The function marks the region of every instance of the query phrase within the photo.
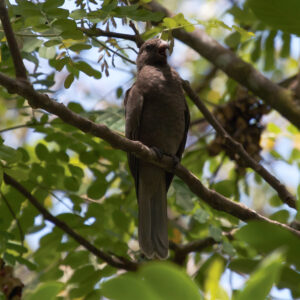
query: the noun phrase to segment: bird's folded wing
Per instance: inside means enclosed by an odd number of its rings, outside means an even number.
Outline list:
[[[132,140],[139,140],[140,125],[140,121],[142,116],[143,104],[143,95],[139,91],[135,84],[126,92],[124,101],[125,109],[126,122],[125,131],[125,136]],[[129,167],[133,177],[134,177],[136,189],[136,193],[138,190],[138,158],[135,156],[129,153],[128,156]]]

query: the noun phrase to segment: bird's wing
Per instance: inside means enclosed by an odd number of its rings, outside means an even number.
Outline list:
[[[187,138],[187,136],[190,124],[190,115],[188,107],[186,101],[185,102],[185,128],[183,137],[178,150],[176,154],[180,161],[182,156],[182,155],[184,151]],[[171,183],[174,176],[174,174],[172,173],[166,172],[166,190],[168,191],[169,188]]]
[[[142,113],[143,105],[143,95],[139,91],[135,84],[126,92],[124,101],[125,109],[125,120],[126,118],[125,135],[126,137],[132,140],[138,140],[140,132],[140,122]],[[135,181],[136,193],[138,192],[138,167],[139,159],[134,155],[128,153],[128,157],[129,167],[133,177]]]

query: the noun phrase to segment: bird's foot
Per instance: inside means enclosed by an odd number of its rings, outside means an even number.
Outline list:
[[[172,158],[172,171],[175,171],[176,168],[180,161],[180,160],[176,155],[170,154],[154,146],[150,148],[154,151],[160,161],[163,157],[163,155],[164,155],[168,156]]]
[[[155,153],[158,159],[161,160],[165,154],[162,150],[154,146],[150,148],[155,152]]]
[[[177,166],[180,162],[180,159],[175,155],[173,155],[169,154],[169,155],[172,159],[172,172],[174,173],[175,170]]]

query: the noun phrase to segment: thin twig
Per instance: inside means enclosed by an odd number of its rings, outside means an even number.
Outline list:
[[[295,198],[278,179],[269,172],[261,165],[252,158],[247,152],[242,145],[231,137],[222,126],[219,122],[213,115],[206,107],[195,92],[192,89],[188,81],[182,80],[183,87],[187,94],[199,109],[210,124],[211,124],[218,134],[224,138],[225,144],[227,146],[238,155],[242,158],[244,162],[263,178],[277,191],[278,195],[283,202],[287,204],[292,208],[296,208],[296,200]]]
[[[59,117],[65,122],[77,128],[86,133],[89,133],[106,141],[113,147],[131,153],[144,160],[154,164],[166,170],[172,171],[188,185],[192,192],[209,205],[215,209],[221,211],[228,213],[244,221],[259,220],[267,222],[284,228],[300,236],[300,232],[284,224],[269,219],[242,204],[231,200],[216,192],[205,187],[197,177],[180,164],[176,166],[175,171],[172,158],[165,156],[160,160],[157,157],[148,147],[137,141],[132,141],[111,130],[106,126],[102,124],[97,124],[75,113],[62,104],[50,99],[48,95],[36,92],[33,87],[20,81],[10,78],[0,72],[0,83],[7,88],[10,93],[17,93],[21,96],[27,99],[36,107],[41,108]]]
[[[139,49],[141,47],[144,42],[144,41],[141,36],[135,25],[131,19],[129,22],[129,26],[131,27],[135,34],[135,41]]]
[[[3,200],[8,208],[12,216],[16,222],[20,236],[20,240],[22,245],[24,244],[24,235],[23,230],[20,223],[18,219],[9,202],[3,193],[0,191],[1,196]]]
[[[6,37],[10,52],[11,52],[13,61],[14,63],[16,76],[17,78],[27,80],[26,68],[25,68],[17,42],[14,35],[7,9],[6,8],[5,2],[4,0],[0,0],[0,17],[2,24]]]
[[[289,120],[293,124],[300,129],[300,105],[294,100],[294,94],[274,83],[257,70],[251,64],[244,61],[232,51],[223,46],[201,29],[196,29],[192,32],[188,32],[183,29],[177,29],[172,31],[173,36],[194,50],[239,83],[247,88],[273,108]],[[154,12],[163,12],[167,18],[175,16],[166,8],[154,0],[146,4],[148,8]]]
[[[132,141],[111,130],[106,126],[101,124],[97,124],[75,113],[62,104],[51,99],[48,95],[39,93],[30,85],[20,80],[15,80],[0,72],[0,84],[7,88],[9,93],[16,93],[27,99],[32,107],[40,108],[58,116],[65,122],[77,128],[86,133],[89,133],[103,139],[108,142],[111,146],[133,154],[142,159],[172,172],[184,181],[188,186],[192,192],[214,209],[228,213],[244,221],[259,220],[278,226],[287,230],[300,237],[300,232],[292,228],[287,225],[267,218],[240,203],[235,202],[212,190],[205,187],[197,177],[180,164],[177,165],[174,171],[174,163],[172,158],[165,156],[161,159],[157,158],[156,154],[147,147],[138,141]],[[66,228],[71,236],[84,244],[91,252],[104,257],[116,266],[120,264],[120,268],[126,268],[119,261],[115,262],[115,260],[92,245],[67,227]],[[38,203],[35,203],[52,222],[56,223],[64,228],[66,224],[54,217]],[[216,120],[207,110],[205,106],[201,103],[196,94],[196,105],[201,105],[209,121],[216,125]],[[36,200],[28,191],[14,180],[10,182],[20,189],[32,200]],[[5,179],[9,181],[9,177],[5,174]],[[190,87],[185,81],[183,85]],[[217,123],[218,126],[226,133],[222,127]],[[225,135],[227,140],[231,138]],[[190,96],[194,95],[192,90]]]
[[[131,60],[123,55],[121,54],[109,47],[105,44],[100,41],[96,38],[95,37],[91,37],[91,39],[92,39],[104,48],[108,50],[128,62],[135,65],[136,63],[132,60]]]
[[[135,35],[126,34],[114,32],[105,31],[98,28],[90,28],[92,29],[84,28],[79,28],[80,30],[88,36],[91,37],[98,37],[103,36],[108,37],[119,38],[132,41],[135,42],[136,40]]]
[[[175,254],[173,260],[176,264],[181,265],[183,265],[188,254],[192,252],[200,252],[209,247],[217,243],[211,236],[207,238],[191,242],[187,244],[183,245],[179,245],[175,243],[171,242],[170,243],[170,249],[174,251]]]
[[[80,244],[97,257],[101,259],[110,265],[114,267],[131,271],[136,271],[138,266],[137,263],[131,261],[125,258],[120,259],[113,255],[109,255],[97,248],[93,245],[87,240],[72,229],[64,222],[60,220],[47,211],[33,195],[23,186],[8,174],[4,173],[4,182],[9,185],[13,187],[29,200],[32,205],[43,215],[43,217],[65,232]]]

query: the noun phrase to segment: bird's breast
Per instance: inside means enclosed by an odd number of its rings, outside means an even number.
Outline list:
[[[168,153],[175,155],[177,151],[184,135],[185,125],[185,100],[181,86],[180,81],[173,78],[170,73],[156,72],[148,72],[144,79],[147,79],[143,83],[144,86],[139,89],[143,91],[143,108],[140,126],[140,140],[148,146],[154,146]]]

